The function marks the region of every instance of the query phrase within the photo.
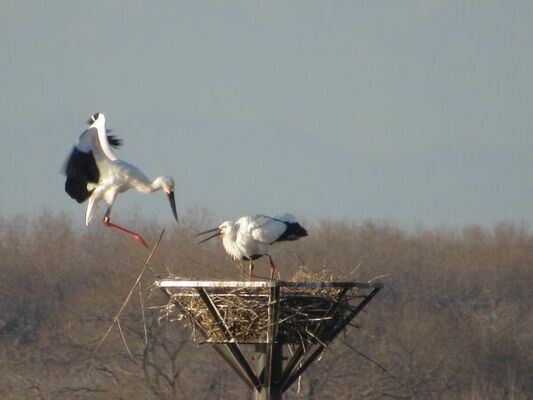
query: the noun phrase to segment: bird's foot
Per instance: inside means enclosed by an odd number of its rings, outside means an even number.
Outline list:
[[[149,248],[148,244],[145,241],[140,235],[136,234],[132,235],[132,238],[142,245],[146,248]]]

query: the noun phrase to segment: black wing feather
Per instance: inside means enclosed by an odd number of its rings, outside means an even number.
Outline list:
[[[85,153],[74,147],[64,167],[64,172],[67,177],[65,184],[65,191],[74,199],[78,202],[81,203],[90,197],[92,191],[87,190],[87,183],[98,183],[99,179],[99,172],[92,152]]]
[[[92,151],[86,152],[80,150],[75,146],[63,167],[63,171],[67,177],[65,184],[65,190],[72,198],[81,203],[88,199],[91,195],[93,191],[87,189],[87,183],[93,183],[97,184],[99,180],[99,171],[94,158]],[[112,147],[117,148],[122,145],[122,140],[114,135],[110,134],[111,130],[106,130],[107,140]],[[86,130],[79,139],[88,132]]]
[[[290,241],[299,239],[300,237],[304,237],[308,235],[306,229],[302,227],[299,223],[295,222],[291,222],[281,221],[286,224],[287,228],[285,231],[276,241]]]
[[[82,203],[86,200],[91,196],[92,192],[87,189],[87,181],[82,178],[78,178],[72,177],[74,178],[67,178],[65,185],[65,191],[69,194],[71,198],[75,199],[78,203]]]
[[[121,139],[114,135],[110,135],[108,132],[107,137],[108,141],[111,146],[115,148],[119,148],[123,143],[122,139]]]

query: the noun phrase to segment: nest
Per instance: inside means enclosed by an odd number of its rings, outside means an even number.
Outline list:
[[[244,343],[271,343],[274,335],[284,343],[326,343],[332,339],[329,335],[337,325],[348,317],[353,307],[350,303],[352,299],[364,297],[359,292],[360,288],[349,286],[344,283],[325,281],[332,278],[325,273],[313,274],[301,269],[292,277],[290,282],[280,282],[262,287],[238,287],[218,286],[206,288],[190,287],[180,287],[178,291],[167,292],[170,298],[169,306],[165,310],[165,315],[175,314],[193,328],[193,337],[199,342],[222,343],[235,342]],[[272,301],[272,286],[280,286],[276,301]]]

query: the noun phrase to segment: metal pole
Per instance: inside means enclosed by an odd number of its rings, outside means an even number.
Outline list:
[[[267,365],[267,344],[258,344],[255,348],[256,355],[257,359],[256,365],[257,371],[266,371]],[[267,388],[262,385],[262,386],[254,388],[254,400],[268,400],[267,394]],[[263,384],[264,380],[264,373],[260,379]]]
[[[259,378],[262,385],[254,390],[255,396],[255,400],[281,400],[283,391],[282,386],[283,365],[282,352],[283,345],[279,340],[278,334],[279,306],[280,288],[277,283],[270,291],[268,307],[268,317],[267,344],[256,346],[256,351],[258,362],[257,369]]]
[[[272,352],[270,362],[270,366],[266,365],[268,361],[267,352],[267,345],[261,345],[256,347],[258,359],[258,370],[269,368],[271,369],[271,374],[270,385],[264,385],[254,389],[254,400],[282,400],[283,388],[282,376],[283,374],[283,346],[281,343],[275,342],[272,348]]]
[[[272,363],[271,369],[272,373],[271,381],[270,396],[269,400],[282,400],[283,389],[282,385],[283,367],[283,344],[279,342],[275,342],[273,348],[271,364]]]

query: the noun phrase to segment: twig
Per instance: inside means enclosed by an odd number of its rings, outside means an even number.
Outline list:
[[[145,343],[146,346],[148,343],[148,338],[146,321],[144,309],[144,305],[142,293],[142,287],[139,281],[138,285],[139,289],[139,296],[141,309],[141,313],[143,322],[144,333]]]
[[[127,352],[131,359],[134,360],[133,356],[128,346],[119,320],[117,320],[117,325],[120,335],[122,339]]]
[[[356,266],[348,275],[349,276],[351,276],[362,267],[363,263],[363,261],[360,261]]]
[[[376,280],[382,278],[389,276],[391,274],[383,274],[378,276],[377,276],[367,281],[367,283],[371,283]]]
[[[113,319],[112,323],[105,334],[99,342],[93,352],[93,358],[113,328],[115,324],[119,324],[118,320],[122,312],[130,299],[135,288],[139,283],[151,260],[160,243],[165,232],[165,230],[163,229],[159,238],[154,247],[147,258],[143,267],[141,271],[127,296],[119,310]],[[129,349],[126,344],[127,351],[131,355]],[[118,325],[120,332],[121,330],[120,325]]]
[[[376,366],[382,371],[403,387],[407,388],[407,385],[405,384],[398,378],[389,372],[387,369],[377,362],[351,345],[345,340],[341,338],[339,338],[339,339],[343,344],[356,353]]]

